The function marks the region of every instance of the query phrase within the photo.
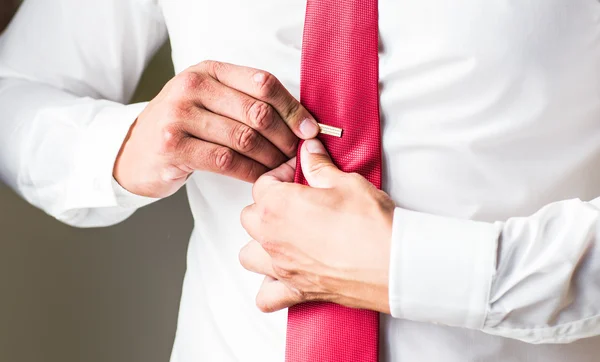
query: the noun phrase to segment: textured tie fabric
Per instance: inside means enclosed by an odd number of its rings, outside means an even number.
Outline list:
[[[378,0],[308,0],[302,51],[301,82],[301,101],[319,122],[344,129],[342,137],[322,136],[321,139],[336,164],[342,171],[359,173],[381,189],[381,147],[378,90]],[[286,362],[378,362],[378,330],[379,316],[377,312],[347,308],[335,304],[309,302],[289,308],[287,333]],[[300,153],[297,165],[295,182],[306,184],[300,168]]]

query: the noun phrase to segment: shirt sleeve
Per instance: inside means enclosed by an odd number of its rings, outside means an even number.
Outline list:
[[[487,333],[531,343],[568,343],[579,339],[600,335],[600,249],[597,244],[600,224],[600,198],[590,202],[567,200],[548,205],[530,217],[511,218],[505,222],[487,223],[429,215],[397,208],[394,216],[390,280],[390,306],[393,317],[481,330]]]
[[[146,104],[124,105],[131,97],[147,62],[166,39],[166,29],[160,9],[155,0],[112,0],[92,1],[70,0],[29,0],[24,2],[12,22],[0,38],[0,177],[29,202],[65,223],[81,227],[104,226],[119,222],[131,215],[140,203],[135,196],[117,192],[112,175],[114,161],[131,125]]]

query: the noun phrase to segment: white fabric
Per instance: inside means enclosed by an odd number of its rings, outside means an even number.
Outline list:
[[[400,207],[395,211],[389,298],[394,317],[382,316],[381,360],[462,362],[489,361],[581,362],[597,360],[600,329],[600,252],[597,247],[600,201],[591,201],[600,195],[600,3],[595,0],[506,0],[412,1],[380,0],[380,70],[385,174],[384,187]],[[111,174],[113,162],[127,130],[144,105],[125,106],[149,58],[170,33],[176,71],[209,58],[270,70],[298,97],[301,40],[305,0],[160,0],[28,0],[0,41],[0,171],[2,178],[26,199],[64,222],[79,226],[109,225],[125,219],[138,207],[152,201],[129,194],[116,185]],[[239,211],[252,201],[249,184],[197,171],[186,185],[196,225],[190,244],[176,341],[172,358],[174,362],[221,361],[283,361],[286,312],[264,315],[255,308],[253,299],[262,278],[239,267],[237,253],[249,238],[239,224]]]

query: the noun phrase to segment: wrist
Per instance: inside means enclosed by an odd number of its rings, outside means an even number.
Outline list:
[[[340,284],[337,288],[331,301],[343,305],[354,308],[371,310],[383,313],[390,314],[389,293],[389,274],[387,270],[382,269],[374,271],[363,271],[362,276],[363,280],[359,281],[355,279]],[[351,279],[354,277],[348,277]]]
[[[382,212],[378,223],[365,223],[365,232],[357,242],[365,244],[365,248],[358,251],[363,262],[360,268],[352,268],[343,278],[346,283],[339,283],[335,290],[339,299],[346,299],[341,304],[357,308],[377,311],[383,313],[390,314],[389,293],[389,276],[392,230],[394,207],[385,202],[381,208]]]
[[[375,243],[378,245],[379,255],[378,262],[373,264],[373,270],[364,274],[368,277],[365,281],[363,289],[361,293],[367,304],[367,309],[374,310],[383,313],[390,314],[389,293],[389,276],[390,264],[391,242],[392,229],[393,209],[392,214],[389,219],[389,225],[386,225],[378,239]]]
[[[137,122],[137,118],[130,127],[126,136],[125,137],[117,155],[113,168],[113,176],[120,186],[127,190],[131,192],[131,191],[126,185],[126,174],[125,170],[128,168],[124,165],[125,161],[123,156],[126,148],[131,137],[132,130]]]

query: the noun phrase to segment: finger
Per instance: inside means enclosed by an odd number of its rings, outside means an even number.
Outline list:
[[[314,117],[296,100],[274,75],[264,71],[251,68],[224,63],[213,62],[208,67],[212,73],[211,75],[224,84],[236,89],[266,103],[272,105],[283,120],[298,137],[304,139],[315,138],[319,131],[319,128]]]
[[[234,151],[230,148],[197,139],[193,137],[187,137],[182,140],[181,149],[180,162],[190,169],[195,170],[207,171],[231,177],[248,182],[254,182],[263,174],[268,171],[267,167]]]
[[[195,74],[187,77],[201,77],[195,82],[199,84],[195,87],[187,86],[185,96],[190,97],[190,101],[214,113],[243,123],[259,132],[285,154],[289,157],[294,156],[297,148],[297,138],[275,110],[267,103],[256,99],[233,88],[223,84],[209,76],[192,73],[187,74]]]
[[[318,188],[330,188],[334,186],[343,173],[334,164],[322,143],[316,139],[313,139],[304,141],[301,150],[301,165],[303,174],[310,186]]]
[[[284,284],[281,282],[271,277],[266,276],[260,288],[256,298],[256,305],[263,313],[270,313],[290,307],[301,302],[299,295],[295,293]]]
[[[193,112],[184,122],[184,130],[191,135],[203,140],[231,148],[243,155],[258,162],[271,169],[273,169],[285,162],[288,158],[281,151],[254,129],[244,124],[200,108],[194,108]]]
[[[252,191],[254,200],[256,201],[262,198],[262,197],[270,188],[279,183],[289,183],[294,181],[296,165],[296,158],[294,157],[285,163],[261,176],[254,185]]]
[[[273,269],[272,264],[272,260],[270,256],[256,240],[252,240],[241,249],[239,255],[239,261],[244,268],[249,271],[271,277],[276,278],[276,274]]]
[[[255,240],[259,242],[265,240],[261,232],[261,226],[262,222],[261,217],[258,211],[258,208],[256,204],[253,204],[248,206],[243,209],[240,215],[240,221],[242,226],[251,237]]]

